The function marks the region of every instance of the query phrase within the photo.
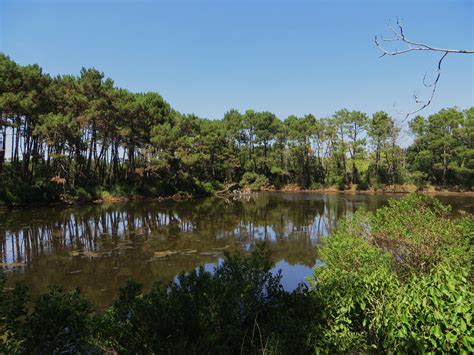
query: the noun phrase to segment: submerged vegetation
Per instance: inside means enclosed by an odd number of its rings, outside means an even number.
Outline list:
[[[231,109],[221,120],[211,120],[178,113],[157,93],[133,93],[115,86],[113,81],[97,70],[83,68],[78,76],[66,75],[53,77],[44,73],[38,65],[19,65],[0,52],[0,201],[9,204],[60,201],[88,201],[114,195],[166,196],[181,192],[189,194],[204,194],[224,189],[228,184],[235,183],[252,190],[290,186],[315,189],[330,186],[345,189],[353,185],[362,190],[396,184],[433,185],[469,189],[473,187],[474,165],[473,150],[474,108],[461,111],[455,108],[445,109],[427,118],[417,117],[409,124],[415,140],[409,148],[402,148],[398,144],[400,129],[386,112],[377,112],[370,117],[365,113],[343,109],[328,118],[317,119],[311,114],[302,117],[290,116],[282,121],[272,113],[249,110],[243,113]]]
[[[414,194],[398,200],[391,200],[389,204],[373,213],[359,212],[341,221],[336,231],[325,239],[317,254],[323,263],[315,268],[309,287],[303,285],[291,293],[283,290],[280,274],[272,272],[269,251],[265,244],[258,244],[250,256],[226,254],[225,260],[212,273],[199,269],[181,276],[167,285],[157,284],[149,292],[144,292],[139,284],[131,281],[120,292],[113,305],[103,312],[97,312],[81,292],[52,288],[50,292],[36,299],[29,299],[26,287],[20,283],[12,290],[6,290],[2,279],[3,292],[0,297],[0,325],[2,332],[2,351],[8,353],[114,352],[125,353],[236,353],[393,352],[439,352],[472,353],[474,349],[473,327],[472,248],[474,221],[472,217],[453,216],[449,208],[434,199]]]

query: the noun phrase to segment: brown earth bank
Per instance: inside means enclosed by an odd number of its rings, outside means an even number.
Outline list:
[[[450,187],[427,186],[421,189],[415,185],[406,184],[404,185],[386,185],[379,188],[369,188],[365,190],[358,189],[357,185],[348,186],[344,189],[341,189],[336,186],[331,186],[314,189],[304,189],[297,185],[291,184],[292,185],[287,185],[280,189],[276,189],[271,187],[268,187],[262,190],[265,191],[298,192],[330,193],[364,194],[373,194],[396,193],[403,193],[403,194],[416,192],[429,195],[451,195],[474,196],[474,191],[466,190],[456,186]]]

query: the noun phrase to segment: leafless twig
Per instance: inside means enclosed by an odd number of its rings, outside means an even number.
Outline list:
[[[387,38],[375,36],[374,42],[381,52],[380,58],[381,58],[387,55],[394,56],[405,54],[410,52],[423,51],[438,52],[442,53],[437,66],[435,80],[431,83],[427,83],[425,74],[423,78],[424,87],[431,88],[431,93],[427,101],[420,100],[420,99],[416,93],[414,96],[415,103],[420,106],[411,112],[405,113],[404,122],[410,116],[421,111],[431,104],[433,98],[436,92],[437,87],[441,74],[442,64],[447,55],[451,53],[458,54],[474,54],[474,50],[456,49],[442,48],[436,47],[423,43],[410,40],[406,37],[403,26],[397,17],[396,28],[392,26],[390,28],[395,37]],[[398,51],[398,49],[392,50],[387,49],[380,44],[383,42],[397,42],[402,43],[407,47]]]
[[[377,46],[382,52],[381,57],[388,55],[394,56],[414,51],[431,51],[447,53],[468,54],[474,54],[474,50],[454,49],[433,47],[433,46],[423,43],[413,41],[408,39],[406,36],[400,20],[397,17],[397,28],[389,27],[396,37],[392,38],[387,38],[375,36],[374,42]],[[407,48],[400,50],[390,51],[381,46],[381,42],[401,42],[406,44]]]

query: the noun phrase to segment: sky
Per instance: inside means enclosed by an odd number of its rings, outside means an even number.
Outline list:
[[[429,93],[422,81],[424,73],[433,75],[440,54],[412,53],[403,56],[379,58],[380,52],[372,41],[375,35],[390,35],[389,25],[399,17],[402,21],[408,38],[441,47],[474,49],[474,0],[351,1],[225,1],[139,1],[110,0],[80,1],[0,0],[0,50],[22,65],[36,63],[50,74],[78,74],[82,67],[95,67],[113,79],[116,85],[136,92],[157,91],[178,111],[208,118],[222,118],[228,109],[270,111],[283,119],[292,113],[299,116],[312,112],[316,117],[327,117],[342,108],[373,113],[382,109],[397,118],[402,117],[396,112],[414,109],[413,93],[426,97]],[[450,55],[445,59],[441,80],[432,105],[422,113],[427,115],[445,107],[467,108],[474,105],[474,55]]]

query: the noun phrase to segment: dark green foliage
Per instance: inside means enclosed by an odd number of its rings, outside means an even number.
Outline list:
[[[462,112],[454,108],[452,109],[444,109],[426,119],[420,116],[416,117],[410,124],[410,128],[415,135],[415,141],[408,151],[408,158],[412,170],[419,172],[419,180],[426,181],[439,185],[463,185],[469,188],[474,185],[474,107]]]
[[[9,294],[5,289],[5,275],[0,272],[0,288],[2,292],[0,294],[0,330],[3,335],[0,339],[0,351],[7,353],[10,352],[12,353],[19,352],[23,344],[23,338],[17,336],[18,329],[20,329],[22,324],[21,320],[26,314],[25,304],[28,298],[27,295],[27,287],[22,283],[18,283],[14,289]]]
[[[269,183],[267,178],[265,176],[250,172],[246,172],[243,176],[240,182],[240,185],[248,187],[250,190],[255,191],[259,191],[263,188],[268,186]]]
[[[17,349],[22,352],[33,353],[86,352],[116,351],[124,353],[258,353],[263,351],[308,353],[311,348],[311,325],[314,319],[318,319],[318,308],[303,287],[291,293],[284,291],[280,283],[281,275],[272,273],[269,250],[264,244],[259,244],[248,258],[240,254],[226,256],[224,262],[211,273],[200,269],[190,273],[181,275],[169,285],[156,284],[149,293],[143,293],[140,285],[131,281],[122,289],[113,305],[103,313],[93,316],[90,305],[77,291],[69,292],[55,288],[45,295],[33,301],[33,310],[27,311],[24,297],[15,294],[2,298],[2,318],[8,326],[5,349]]]
[[[195,195],[210,194],[228,184],[242,182],[242,187],[257,190],[264,188],[284,188],[286,184],[306,189],[315,186],[335,186],[342,190],[356,184],[362,189],[377,186],[413,183],[420,187],[429,184],[467,189],[473,187],[474,161],[473,108],[463,111],[452,109],[443,110],[427,118],[417,117],[409,124],[416,141],[406,150],[397,145],[400,131],[393,119],[386,112],[377,112],[370,118],[362,112],[342,109],[329,118],[318,119],[310,114],[299,117],[291,115],[282,121],[272,113],[248,110],[243,113],[231,109],[222,120],[210,120],[177,112],[157,93],[134,93],[115,87],[113,81],[97,70],[83,68],[78,76],[65,75],[54,77],[44,73],[38,65],[20,66],[0,52],[0,157],[8,153],[5,160],[0,160],[0,201],[11,205],[54,201],[83,202],[104,197],[97,193],[154,196],[172,195],[182,191]]]
[[[1,321],[0,328],[3,332],[4,336],[0,345],[0,350],[9,353],[27,353],[32,354],[55,353],[86,352],[94,349],[88,343],[92,328],[91,317],[92,308],[89,302],[77,291],[66,292],[60,288],[51,288],[50,292],[35,300],[33,305],[28,304],[27,289],[23,284],[19,284],[11,291],[4,290],[4,283],[2,274],[2,293],[0,299],[0,313]]]
[[[369,189],[369,187],[370,187],[368,182],[364,180],[364,181],[359,182],[359,184],[357,184],[357,190],[361,191],[365,191]]]
[[[77,291],[66,292],[60,288],[52,288],[50,292],[42,296],[35,301],[34,310],[28,317],[23,327],[24,347],[24,351],[31,354],[58,353],[70,353],[85,352],[91,348],[88,343],[88,339],[91,335],[91,320],[90,316],[92,308],[89,302]]]
[[[107,325],[100,328],[108,329],[99,335],[106,343],[114,344],[114,348],[129,352],[140,352],[145,348],[147,352],[196,353],[214,353],[259,352],[272,346],[282,349],[308,349],[305,337],[288,341],[289,334],[281,322],[293,326],[294,336],[299,333],[298,324],[303,318],[310,322],[310,317],[316,316],[315,309],[307,308],[307,295],[299,290],[289,294],[282,290],[279,274],[273,275],[270,271],[271,265],[269,261],[268,250],[259,245],[250,258],[245,258],[240,255],[231,256],[227,255],[224,263],[212,274],[201,269],[179,276],[177,281],[168,286],[157,285],[147,294],[141,295],[140,286],[133,282],[120,292],[119,298],[106,315]],[[304,318],[295,317],[304,314]]]

